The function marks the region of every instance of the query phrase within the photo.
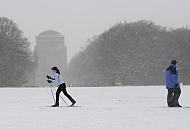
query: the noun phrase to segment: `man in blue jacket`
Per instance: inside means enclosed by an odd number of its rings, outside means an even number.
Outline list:
[[[166,87],[168,91],[167,100],[168,107],[182,107],[179,103],[179,101],[178,101],[181,94],[181,91],[180,86],[178,82],[178,71],[176,66],[177,62],[176,60],[172,60],[170,65],[169,66],[166,70]]]

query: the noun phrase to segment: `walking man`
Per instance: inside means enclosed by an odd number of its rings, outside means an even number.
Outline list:
[[[179,103],[179,101],[178,101],[181,94],[181,91],[180,86],[178,80],[178,70],[176,66],[177,65],[177,61],[176,60],[172,60],[170,65],[169,66],[166,70],[166,87],[168,91],[167,97],[167,101],[168,107],[182,107]]]

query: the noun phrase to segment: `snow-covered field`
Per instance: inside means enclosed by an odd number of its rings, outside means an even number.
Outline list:
[[[190,86],[183,86],[182,89],[181,104],[186,107],[182,108],[167,108],[165,103],[166,95],[166,91],[164,87],[160,86],[161,87],[155,86],[148,87],[142,86],[144,87],[119,87],[111,88],[113,87],[99,88],[68,88],[69,93],[78,101],[78,107],[64,107],[64,103],[61,103],[62,107],[54,108],[48,107],[54,103],[49,88],[0,88],[0,130],[190,130]]]

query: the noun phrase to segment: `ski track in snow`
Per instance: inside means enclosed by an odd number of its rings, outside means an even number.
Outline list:
[[[85,88],[81,87],[77,88],[68,88],[68,92],[77,100],[77,107],[65,107],[65,104],[60,100],[61,107],[57,108],[48,107],[54,103],[49,88],[0,88],[0,130],[190,130],[190,86],[182,86],[182,95],[180,101],[184,108],[166,108],[166,90],[164,86],[151,86],[147,87],[143,86],[141,87],[125,87]],[[68,103],[70,102],[62,95]]]

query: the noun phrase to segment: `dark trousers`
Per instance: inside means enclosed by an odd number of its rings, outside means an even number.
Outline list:
[[[73,103],[76,101],[67,93],[66,86],[66,84],[64,83],[60,85],[59,86],[56,92],[56,105],[59,105],[59,96],[62,91],[66,97]]]
[[[179,105],[179,98],[181,94],[181,89],[179,88],[170,88],[169,90],[168,88],[168,92],[167,99],[168,107],[174,107]]]

